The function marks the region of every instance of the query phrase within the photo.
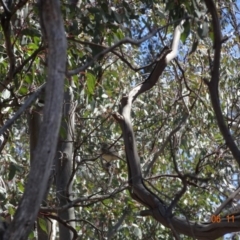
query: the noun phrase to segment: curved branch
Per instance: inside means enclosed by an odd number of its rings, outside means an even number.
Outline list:
[[[168,210],[166,204],[144,184],[141,170],[139,157],[137,151],[134,133],[131,122],[131,110],[132,104],[138,95],[152,88],[165,68],[168,60],[169,48],[164,48],[160,56],[160,58],[154,69],[147,80],[133,88],[130,92],[128,96],[124,96],[121,101],[120,114],[115,114],[114,117],[120,124],[123,134],[126,155],[128,167],[128,172],[130,189],[130,193],[133,199],[134,199],[145,206],[149,209],[142,212],[142,216],[150,215],[166,227],[170,228],[174,231],[174,235],[177,237],[179,233],[192,237],[196,239],[208,240],[215,239],[227,233],[238,231],[240,230],[240,216],[234,214],[234,222],[229,223],[226,217],[222,218],[220,223],[217,224],[208,222],[203,224],[191,221],[171,215],[169,216],[168,212],[169,210],[171,214],[171,208],[175,206],[175,203],[179,200],[179,196],[186,190],[186,182],[183,188],[176,197],[172,203]],[[176,39],[180,39],[178,35]]]
[[[105,49],[95,56],[94,56],[92,60],[86,63],[84,66],[76,68],[76,69],[68,71],[66,75],[68,76],[68,77],[79,73],[85,70],[90,66],[97,60],[102,56],[108,53],[113,51],[116,48],[123,44],[129,43],[135,45],[140,45],[140,44],[156,34],[159,31],[165,27],[159,27],[152,32],[148,34],[144,37],[138,40],[134,40],[130,38],[125,38],[121,40],[112,46],[108,48]]]
[[[172,45],[172,52],[166,56],[166,62],[167,64],[177,56],[178,51],[178,47],[180,39],[181,34],[183,31],[184,30],[183,25],[185,21],[186,20],[182,20],[180,24],[175,28],[173,40]]]
[[[138,67],[132,66],[130,62],[128,62],[124,56],[118,52],[114,50],[110,51],[114,54],[131,69],[131,70],[136,71],[136,72],[151,66],[155,63],[154,62],[142,67]],[[71,39],[69,36],[68,40],[79,43],[85,45],[96,46],[104,49],[108,49],[108,47],[100,44],[98,44],[91,42],[79,40],[71,37]]]
[[[224,138],[226,142],[226,144],[229,148],[231,152],[240,167],[240,151],[233,139],[233,138],[224,120],[224,117],[221,109],[219,97],[219,91],[218,87],[219,83],[220,62],[221,52],[222,37],[219,19],[218,20],[218,15],[217,10],[213,1],[214,0],[205,0],[205,3],[208,9],[212,16],[212,20],[214,33],[214,48],[215,50],[214,55],[213,68],[211,74],[211,79],[209,83],[206,79],[205,82],[208,86],[210,94],[212,104],[214,112],[215,112],[217,123],[222,135]]]
[[[112,46],[106,49],[105,49],[95,56],[94,56],[92,60],[86,63],[84,66],[80,67],[77,68],[73,70],[69,70],[66,74],[68,77],[79,73],[80,72],[84,71],[96,61],[102,56],[108,53],[113,51],[116,48],[124,44],[128,43],[134,45],[139,45],[153,36],[158,32],[163,29],[167,26],[169,25],[180,21],[183,22],[185,18],[181,19],[180,19],[168,24],[163,27],[161,27],[157,28],[142,38],[138,40],[136,40],[129,38],[128,37],[121,40]],[[180,27],[179,31],[181,29]]]

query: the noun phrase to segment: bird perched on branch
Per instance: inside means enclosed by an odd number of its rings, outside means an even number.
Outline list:
[[[101,162],[103,167],[107,172],[109,175],[108,186],[110,186],[112,182],[112,180],[114,173],[115,168],[113,164],[112,166],[112,161],[118,159],[124,161],[121,157],[118,156],[118,152],[114,150],[114,148],[113,147],[109,147],[109,145],[105,143],[102,143],[101,148]],[[103,163],[103,159],[108,163],[105,164]]]
[[[111,148],[107,145],[109,144],[103,143],[102,144],[101,148],[102,158],[104,159],[108,162],[110,162],[114,160],[118,160],[117,159],[125,161],[123,159],[119,157],[117,151],[115,151],[111,146]]]

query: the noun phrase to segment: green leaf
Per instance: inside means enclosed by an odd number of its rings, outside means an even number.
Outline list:
[[[36,36],[40,37],[41,36],[40,32],[36,29],[30,28],[25,28],[27,29],[23,29],[21,32],[21,34],[27,36],[32,36],[30,37]]]
[[[24,184],[23,186],[22,182],[18,182],[17,184],[19,191],[23,193],[24,191]]]
[[[25,75],[24,81],[27,83],[31,84],[33,80],[33,78],[32,74],[29,74]]]
[[[29,43],[27,47],[29,48],[27,49],[35,50],[39,48],[39,46],[35,43]]]
[[[209,37],[210,37],[213,42],[214,40],[214,32],[212,31],[209,32]]]
[[[199,43],[197,38],[195,37],[193,42],[191,51],[190,51],[189,55],[195,52],[197,48],[198,44]]]
[[[19,90],[19,93],[22,95],[24,95],[28,93],[28,88],[26,86],[22,86]]]
[[[66,139],[67,135],[67,133],[66,129],[62,126],[61,125],[60,130],[59,134],[60,132],[60,136],[62,139]]]
[[[168,10],[172,10],[174,7],[174,2],[170,1],[167,1],[165,9],[167,11]]]
[[[121,23],[122,21],[122,16],[116,12],[114,10],[113,14],[116,21],[116,22]]]
[[[91,13],[99,13],[100,11],[101,10],[97,7],[90,7],[92,8],[88,8],[88,11]]]
[[[181,35],[181,40],[184,44],[186,40],[190,33],[190,24],[188,20],[186,23],[185,21],[184,27],[184,31]]]
[[[40,227],[43,231],[47,233],[47,221],[46,220],[42,218],[38,218],[38,223]]]
[[[17,170],[15,165],[11,163],[10,166],[8,176],[8,180],[11,181],[14,177],[16,173]]]
[[[94,75],[89,72],[86,73],[87,81],[87,89],[89,94],[92,95],[93,95],[95,88],[96,79]]]
[[[117,38],[120,40],[124,38],[123,32],[119,29],[118,29],[116,33]]]
[[[34,239],[34,231],[31,231],[28,237],[28,239]]]
[[[12,205],[9,205],[8,209],[8,213],[12,216],[14,215],[16,210],[14,209]]]

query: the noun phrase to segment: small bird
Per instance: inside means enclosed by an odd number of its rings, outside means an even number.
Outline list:
[[[101,162],[103,167],[107,172],[109,175],[108,186],[110,186],[112,182],[113,177],[115,168],[114,163],[112,166],[112,161],[115,160],[119,159],[123,161],[124,161],[123,159],[119,157],[117,152],[111,147],[111,149],[106,143],[102,143],[101,146]],[[105,164],[103,163],[103,159],[108,163]]]
[[[102,144],[101,148],[102,156],[107,162],[110,162],[117,159],[123,160],[123,159],[119,157],[117,153],[113,148],[109,148],[109,147],[106,143],[102,143]]]

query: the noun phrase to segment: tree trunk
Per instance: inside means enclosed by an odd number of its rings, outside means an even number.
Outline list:
[[[43,107],[39,105],[38,106],[29,111],[28,116],[29,132],[30,138],[30,163],[32,163],[35,149],[36,148],[39,134],[40,126],[42,121],[42,117]],[[38,240],[42,240],[51,239],[52,228],[52,224],[46,218],[42,217],[37,219],[37,228]],[[46,202],[48,193],[51,186],[54,173],[54,168],[52,168],[47,188],[44,197],[42,204],[42,206],[46,206]],[[41,223],[45,222],[48,231],[47,232],[42,229],[41,224]],[[44,101],[44,94],[43,94],[38,98],[42,101]]]
[[[72,159],[73,155],[74,131],[74,113],[73,94],[71,88],[68,88],[65,92],[64,96],[63,115],[62,124],[61,124],[59,141],[58,146],[56,157],[56,181],[57,199],[60,206],[67,204],[71,198],[72,192],[72,182],[69,182],[71,177],[73,165],[73,161]],[[71,240],[73,236],[72,232],[65,226],[59,223],[59,240]],[[65,221],[75,219],[74,209],[72,208],[59,212],[58,215],[61,219]],[[75,228],[75,222],[73,221],[68,224]]]
[[[56,149],[61,117],[61,109],[63,101],[63,93],[66,64],[66,57],[67,43],[60,8],[60,2],[56,0],[51,0],[47,1],[40,1],[39,3],[43,34],[48,43],[47,80],[45,88],[45,98],[44,115],[39,134],[37,145],[35,149],[33,159],[28,177],[28,181],[26,185],[25,190],[16,212],[12,223],[11,223],[4,236],[4,240],[22,240],[27,239],[27,237],[32,228],[33,224],[37,217],[40,205],[44,197],[46,190]]]

